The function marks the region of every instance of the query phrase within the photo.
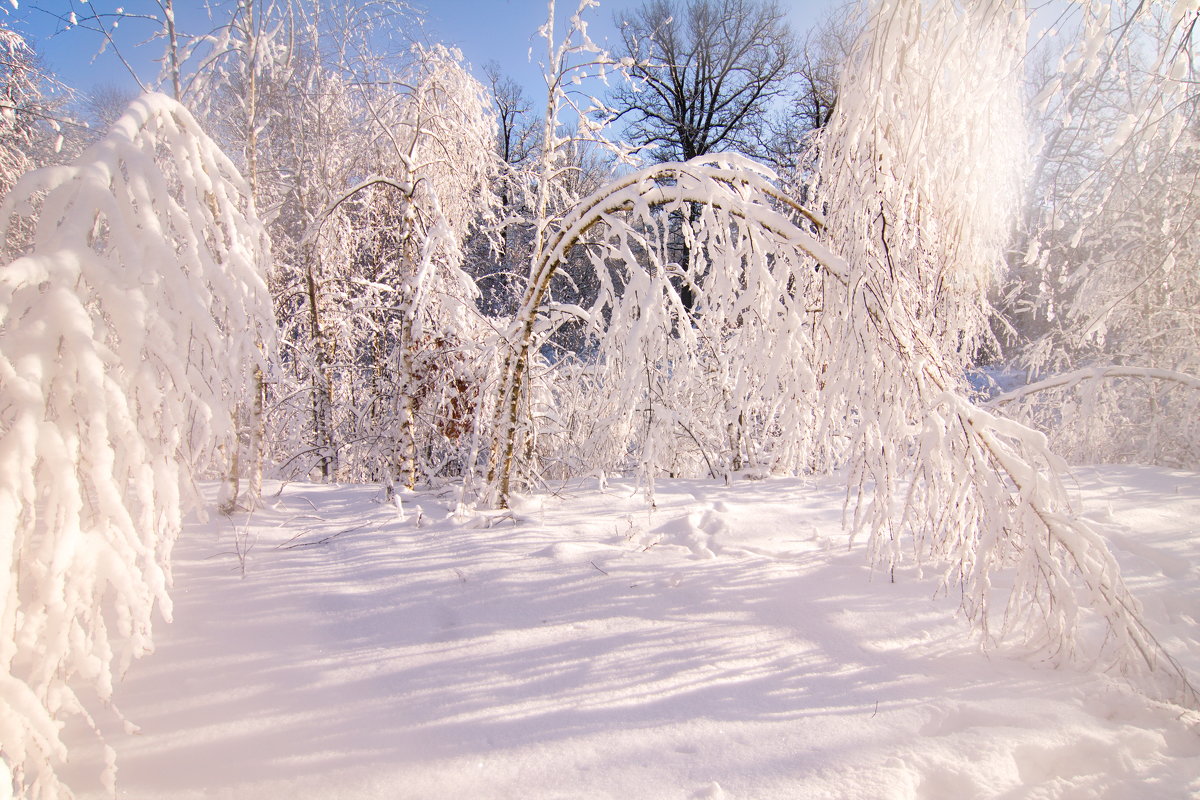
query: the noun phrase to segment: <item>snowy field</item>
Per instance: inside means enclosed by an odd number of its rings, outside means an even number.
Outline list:
[[[1179,798],[1200,796],[1200,727],[1176,708],[1152,705],[1112,677],[1044,666],[1002,650],[983,653],[969,636],[953,595],[934,596],[936,581],[911,569],[874,574],[840,531],[842,493],[836,483],[663,481],[652,511],[632,485],[594,481],[522,500],[512,514],[455,516],[452,493],[406,495],[404,514],[374,501],[374,488],[288,484],[255,515],[188,526],[176,548],[175,623],[157,627],[158,652],[133,665],[114,697],[139,732],[108,735],[119,757],[119,796],[160,800],[179,798],[788,798]],[[1152,468],[1080,468],[1074,475],[1084,511],[1109,537],[1153,628],[1195,676],[1200,672],[1200,475]],[[95,745],[78,753],[68,779],[84,788],[100,766]]]

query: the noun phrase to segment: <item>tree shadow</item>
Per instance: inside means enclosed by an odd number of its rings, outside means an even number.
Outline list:
[[[529,518],[481,530],[449,519],[436,499],[423,495],[408,501],[433,523],[420,529],[352,490],[303,489],[255,521],[260,547],[245,580],[214,554],[222,547],[193,527],[177,548],[176,623],[158,632],[159,652],[135,666],[117,692],[117,702],[143,733],[109,736],[120,757],[122,779],[148,793],[187,786],[220,791],[256,782],[386,765],[388,769],[510,753],[640,731],[665,731],[698,719],[724,728],[770,722],[794,731],[844,717],[870,727],[878,715],[919,709],[969,690],[972,697],[1036,695],[1027,664],[979,672],[980,656],[954,615],[953,602],[931,600],[929,583],[874,583],[860,550],[816,550],[780,558],[735,549],[711,559],[696,559],[682,547],[637,548],[618,536],[561,560],[545,555],[556,539]],[[311,547],[271,549],[291,536],[282,523],[313,505],[324,531],[355,530]],[[738,502],[780,502],[769,486],[729,493]],[[807,510],[798,497],[795,511],[798,528]]]

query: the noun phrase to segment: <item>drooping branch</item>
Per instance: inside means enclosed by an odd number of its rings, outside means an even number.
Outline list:
[[[919,4],[878,2],[867,5],[864,27],[851,49],[839,90],[839,105],[822,139],[820,184],[830,242],[847,264],[846,278],[824,291],[821,405],[825,428],[847,430],[850,527],[865,535],[873,559],[887,570],[909,559],[944,570],[943,587],[963,592],[963,607],[987,643],[1013,633],[1053,660],[1100,659],[1136,674],[1135,685],[1162,698],[1195,705],[1195,686],[1151,635],[1102,536],[1079,516],[1064,485],[1066,463],[1051,451],[1042,433],[974,406],[966,399],[965,369],[989,338],[987,293],[1007,247],[1021,184],[1022,104],[1011,76],[1022,62],[1028,22],[1021,4],[936,0]],[[994,577],[1002,571],[1012,578],[999,636],[993,636]],[[1094,640],[1082,634],[1091,619],[1107,634]],[[936,141],[936,158],[925,148]]]
[[[271,304],[263,273],[270,262],[268,243],[244,179],[184,108],[163,95],[147,95],[134,102],[108,135],[68,166],[28,173],[0,207],[0,218],[37,211],[37,228],[31,252],[0,270],[0,725],[5,759],[18,777],[18,794],[36,800],[70,796],[57,773],[67,754],[59,734],[64,716],[79,715],[100,734],[88,711],[91,696],[110,704],[114,677],[151,649],[155,613],[170,620],[170,553],[187,507],[199,503],[192,474],[208,467],[222,448],[237,449],[233,409],[253,399],[275,342]],[[109,750],[103,782],[112,794],[116,756]]]
[[[397,180],[389,177],[376,175],[368,178],[347,189],[327,204],[317,215],[307,232],[301,239],[301,245],[308,244],[316,238],[324,225],[332,215],[336,213],[341,206],[365,190],[375,186],[386,186],[396,189],[407,199],[411,200],[413,193],[413,183]]]

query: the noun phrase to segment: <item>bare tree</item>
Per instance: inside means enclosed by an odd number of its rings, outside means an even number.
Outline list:
[[[758,149],[757,137],[772,99],[783,94],[799,63],[796,41],[778,4],[753,0],[692,0],[682,3],[671,0],[651,0],[632,13],[617,18],[624,54],[635,81],[613,93],[614,105],[622,118],[628,118],[628,134],[639,144],[656,146],[654,153],[659,160],[682,160],[730,149],[751,153]]]
[[[799,86],[794,98],[793,111],[803,128],[809,131],[822,129],[829,123],[837,103],[837,83],[842,64],[848,56],[857,32],[854,25],[848,23],[844,10],[827,12],[806,36],[800,50],[800,63],[798,69]]]
[[[504,163],[516,166],[526,164],[535,152],[536,121],[532,114],[532,106],[520,85],[512,78],[502,73],[499,65],[493,61],[486,65],[484,70],[498,114],[499,128],[497,142],[497,152]]]
[[[782,176],[799,183],[795,190],[802,202],[809,202],[810,181],[817,154],[815,135],[829,124],[837,105],[839,74],[857,33],[854,15],[845,7],[832,8],[819,18],[801,43],[794,92],[788,104],[770,122],[769,131],[770,141],[762,155]]]
[[[102,83],[96,85],[82,97],[79,103],[79,112],[97,139],[102,138],[116,120],[120,118],[128,107],[138,96],[134,90],[118,86],[112,83]]]

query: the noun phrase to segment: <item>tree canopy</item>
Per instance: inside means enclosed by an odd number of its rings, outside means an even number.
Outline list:
[[[614,90],[613,103],[626,124],[627,132],[636,143],[653,147],[658,160],[684,160],[725,150],[737,150],[751,155],[761,149],[762,124],[773,100],[783,96],[799,64],[797,42],[778,4],[762,0],[653,0],[616,19],[620,40],[620,55],[630,60],[633,81]]]

